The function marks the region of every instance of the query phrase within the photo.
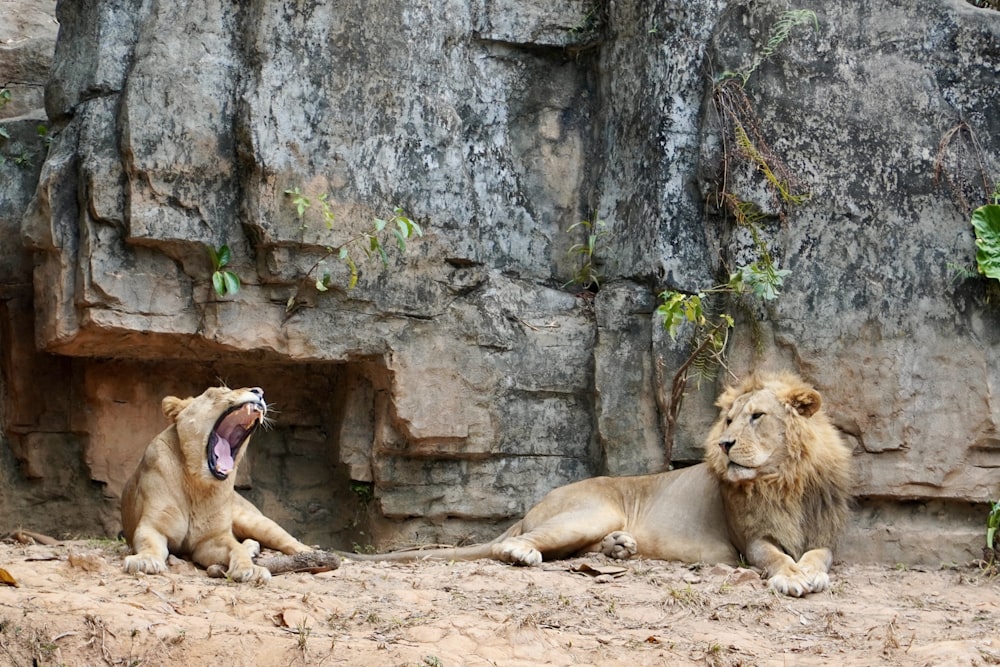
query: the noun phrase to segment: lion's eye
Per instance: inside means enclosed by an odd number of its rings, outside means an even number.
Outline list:
[[[751,414],[751,421],[756,421],[760,419],[766,413],[760,412],[756,412]]]
[[[725,425],[727,426],[731,425],[732,421],[732,418],[728,417],[725,420]]]

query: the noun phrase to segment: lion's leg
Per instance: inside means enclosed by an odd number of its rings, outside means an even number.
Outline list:
[[[570,556],[585,550],[596,550],[607,535],[623,527],[624,519],[620,512],[591,507],[569,512],[556,514],[521,535],[507,538],[493,546],[492,555],[499,560],[519,565],[534,566],[540,564],[543,560]]]
[[[233,503],[233,532],[237,538],[251,538],[267,548],[274,549],[286,554],[293,554],[312,551],[310,547],[297,540],[275,522],[264,515],[257,507],[241,496],[237,494]]]
[[[218,535],[204,540],[192,551],[192,560],[205,567],[217,564],[224,564],[229,565],[225,575],[233,581],[242,582],[267,582],[271,577],[270,572],[265,568],[254,564],[251,555],[251,549],[259,546],[254,540],[247,540],[241,544],[230,532],[228,535]]]
[[[767,577],[770,588],[785,595],[800,597],[808,593],[819,592],[826,589],[829,584],[828,570],[832,560],[832,552],[828,549],[822,548],[809,551],[797,562],[768,541],[760,539],[749,545],[747,556],[751,564],[763,569]]]
[[[128,573],[133,574],[141,572],[148,574],[158,574],[167,571],[166,560],[169,554],[167,537],[147,524],[139,523],[132,537],[132,546],[135,553],[126,557],[124,563],[124,570]]]

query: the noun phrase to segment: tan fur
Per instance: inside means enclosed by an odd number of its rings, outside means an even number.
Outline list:
[[[706,462],[721,481],[721,490],[734,545],[754,565],[764,570],[773,589],[795,596],[826,589],[833,545],[847,521],[851,479],[850,466],[851,454],[821,408],[821,397],[814,389],[790,373],[756,375],[723,393],[717,403],[722,413],[706,439]]]
[[[635,556],[667,560],[738,563],[740,554],[768,575],[772,589],[795,596],[826,589],[834,541],[847,520],[851,455],[821,409],[820,395],[796,376],[784,373],[756,375],[724,392],[718,400],[721,415],[706,439],[706,461],[696,466],[653,475],[588,479],[555,489],[507,531],[489,543],[469,547],[350,557],[377,560],[458,559],[492,558],[525,566],[595,550],[620,559]]]
[[[234,390],[219,387],[208,389],[198,397],[183,399],[170,396],[163,399],[162,410],[172,423],[149,444],[140,463],[124,488],[121,505],[124,534],[134,553],[125,558],[125,572],[154,574],[165,572],[168,553],[187,557],[205,568],[216,563],[227,567],[227,576],[236,581],[268,581],[271,572],[251,561],[262,545],[289,554],[312,550],[286,532],[235,491],[236,469],[245,456],[249,435],[240,443],[236,442],[245,431],[251,432],[264,420],[267,408],[260,388]],[[209,452],[229,452],[231,448],[213,445],[218,441],[218,433],[229,436],[239,448],[232,457],[219,456],[214,475],[209,464]],[[220,427],[214,439],[212,434],[218,423]],[[226,422],[218,421],[229,412]]]

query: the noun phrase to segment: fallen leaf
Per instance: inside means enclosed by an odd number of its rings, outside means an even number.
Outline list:
[[[579,563],[571,566],[570,571],[584,574],[596,577],[603,575],[610,577],[618,577],[628,572],[628,568],[617,566],[594,566],[587,563]]]
[[[0,568],[0,582],[6,585],[14,587],[20,587],[19,583],[13,577],[6,569]]]
[[[315,620],[309,615],[299,610],[290,608],[280,611],[275,617],[276,625],[294,630],[307,630],[315,624]]]

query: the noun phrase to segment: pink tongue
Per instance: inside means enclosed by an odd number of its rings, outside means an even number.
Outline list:
[[[222,473],[227,474],[233,470],[234,464],[230,443],[223,438],[219,438],[214,448],[214,452],[216,456],[216,467]]]

